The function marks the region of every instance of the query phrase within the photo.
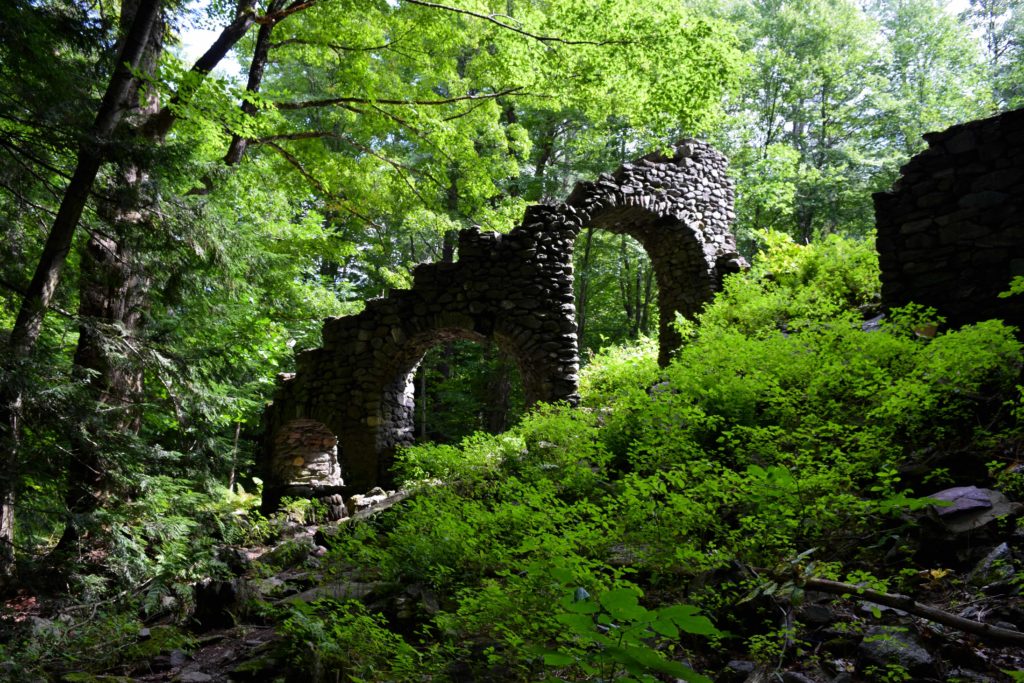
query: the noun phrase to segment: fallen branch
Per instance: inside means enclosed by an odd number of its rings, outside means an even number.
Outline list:
[[[999,627],[958,616],[935,607],[919,603],[908,596],[881,592],[845,583],[823,579],[807,578],[802,585],[805,590],[816,591],[839,595],[854,595],[867,601],[906,612],[925,619],[991,640],[1018,645],[1024,645],[1024,633]]]

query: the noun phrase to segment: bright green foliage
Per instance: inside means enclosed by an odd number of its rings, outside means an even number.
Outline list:
[[[312,603],[296,602],[285,615],[280,626],[280,633],[285,636],[287,645],[284,652],[293,670],[309,674],[314,682],[341,680],[357,683],[387,680],[414,680],[418,667],[418,654],[403,638],[387,629],[381,615],[370,614],[361,603],[319,600]]]
[[[728,150],[736,149],[741,239],[745,232],[767,228],[785,231],[803,241],[835,231],[863,234],[870,224],[870,208],[859,177],[865,170],[857,145],[860,141],[849,133],[864,126],[864,92],[878,80],[871,72],[873,58],[873,26],[856,5],[848,0],[803,0],[795,3],[755,2],[733,4],[732,16],[742,25],[744,42],[749,46],[750,65],[728,129],[739,138],[739,146],[727,133]],[[760,188],[761,169],[767,172],[768,188]]]
[[[999,293],[998,297],[1007,298],[1011,296],[1016,296],[1024,293],[1024,276],[1015,276],[1011,281],[1008,290]]]
[[[940,483],[983,469],[1008,493],[1024,490],[1006,459],[1021,446],[1020,343],[997,321],[934,333],[939,320],[916,307],[893,313],[878,331],[860,329],[877,306],[878,268],[870,247],[870,191],[888,188],[899,165],[920,148],[919,133],[1020,101],[1021,10],[1016,0],[977,0],[963,20],[982,31],[983,45],[933,0],[857,4],[848,0],[742,0],[691,11],[703,3],[473,0],[458,4],[346,0],[314,3],[274,25],[268,71],[258,94],[226,78],[200,78],[167,52],[151,87],[179,118],[165,142],[138,144],[132,120],[114,138],[109,154],[147,169],[147,231],[124,236],[148,282],[139,330],[103,329],[111,359],[145,367],[138,429],[103,429],[112,411],[74,362],[79,253],[73,250],[54,302],[66,315],[49,315],[33,360],[1,379],[24,395],[17,548],[29,577],[63,530],[72,437],[95,436],[108,482],[99,510],[76,522],[80,541],[57,564],[76,599],[117,606],[0,647],[24,678],[75,665],[95,672],[146,653],[127,645],[142,615],[188,611],[192,581],[226,574],[217,546],[261,543],[278,523],[256,515],[249,476],[258,416],[278,372],[292,369],[294,350],[318,346],[321,318],[358,312],[365,298],[408,285],[413,262],[451,258],[454,230],[471,225],[503,231],[516,223],[526,202],[564,196],[574,183],[680,136],[708,133],[732,156],[738,187],[738,232],[745,252],[763,249],[750,272],[733,278],[697,321],[678,321],[685,343],[668,369],[657,368],[654,342],[642,337],[657,324],[650,267],[640,248],[620,236],[594,233],[590,263],[581,244],[576,250],[582,346],[587,350],[637,337],[639,342],[593,353],[581,381],[582,407],[540,406],[500,437],[469,433],[496,425],[480,408],[502,371],[513,420],[520,391],[498,353],[439,348],[426,361],[425,432],[449,441],[401,453],[397,475],[417,492],[395,509],[341,531],[323,570],[420,591],[409,615],[382,617],[356,605],[326,602],[296,607],[278,621],[294,666],[324,680],[594,680],[647,680],[660,675],[695,680],[728,628],[760,659],[779,657],[792,633],[778,629],[766,599],[797,599],[799,585],[752,578],[756,567],[798,567],[824,575],[878,583],[905,576],[912,566],[869,572],[906,519]],[[0,267],[0,328],[8,330],[113,62],[119,1],[15,0],[0,7],[0,234],[9,248]],[[105,166],[80,228],[104,228],[99,207],[117,180]],[[222,163],[232,133],[250,140],[240,164]],[[217,26],[233,16],[235,3],[216,0],[203,13]],[[307,553],[295,542],[264,563],[272,569]],[[291,503],[290,513],[316,516],[315,504]],[[182,3],[165,3],[173,34]],[[243,64],[255,45],[252,34],[238,45]],[[160,643],[186,648],[190,641],[174,632]]]
[[[657,343],[655,339],[643,338],[634,343],[620,346],[607,346],[589,357],[587,372],[580,374],[580,391],[583,403],[586,407],[597,410],[616,401],[619,396],[642,387],[652,386],[657,382],[661,372],[657,364]]]
[[[667,650],[671,654],[681,633],[709,636],[723,636],[707,618],[699,615],[697,608],[687,605],[673,605],[649,610],[638,603],[641,591],[632,587],[623,587],[602,592],[595,601],[583,588],[578,588],[559,602],[565,612],[556,615],[556,620],[566,627],[568,643],[562,650],[544,653],[544,664],[561,668],[560,677],[567,671],[602,680],[634,680],[652,683],[657,680],[652,674],[658,673],[695,683],[710,683],[710,679],[695,672],[688,666],[667,658],[662,650]],[[626,672],[633,678],[623,677]]]
[[[765,247],[746,277],[728,279],[715,304],[707,309],[701,318],[702,324],[744,333],[751,336],[773,335],[781,330],[797,329],[830,320],[852,309],[869,308],[877,304],[879,296],[878,263],[869,240],[850,240],[834,236],[806,245],[799,245],[784,233],[764,231],[756,235]]]
[[[1024,71],[1024,5],[1018,0],[970,0],[968,7],[961,13],[961,19],[976,32],[981,35],[982,48],[986,59],[987,75],[992,82],[994,93],[1003,105],[1009,108],[1019,107],[1024,100],[1024,80],[1020,79]]]
[[[970,29],[946,10],[946,3],[936,0],[900,0],[896,2],[876,2],[869,5],[869,13],[878,23],[886,48],[882,55],[881,74],[885,79],[885,89],[875,97],[887,115],[877,118],[877,134],[898,152],[909,155],[919,151],[925,146],[921,135],[930,131],[942,130],[952,123],[974,118],[991,106],[991,84],[986,82],[981,52],[970,36]]]
[[[977,39],[939,0],[895,0],[862,4],[847,0],[801,0],[794,2],[741,0],[707,7],[735,21],[748,63],[739,93],[726,104],[730,115],[713,137],[732,159],[737,186],[737,233],[743,253],[753,253],[755,232],[766,228],[786,232],[803,243],[832,233],[864,236],[874,224],[870,193],[888,189],[902,164],[925,145],[920,135],[992,113],[995,103]]]
[[[700,129],[713,118],[721,92],[732,84],[738,56],[724,26],[686,11],[679,3],[651,0],[625,8],[613,2],[507,3],[474,2],[459,7],[480,16],[406,2],[357,7],[347,3],[320,4],[280,25],[281,42],[274,52],[278,67],[268,76],[253,137],[274,143],[257,151],[275,157],[294,156],[290,176],[300,172],[317,180],[316,195],[334,211],[343,232],[365,234],[363,259],[370,262],[374,285],[390,284],[382,271],[402,267],[432,255],[441,234],[467,224],[506,231],[518,218],[525,202],[515,193],[504,190],[524,173],[538,128],[527,129],[518,120],[554,119],[575,127],[605,128],[608,117],[663,143],[678,124]]]
[[[456,661],[462,673],[498,680],[650,680],[659,673],[703,681],[690,669],[727,628],[764,656],[777,656],[784,638],[773,625],[735,616],[745,595],[756,605],[773,598],[799,600],[799,585],[758,581],[735,567],[778,568],[877,584],[889,579],[862,571],[872,565],[880,529],[897,531],[935,485],[911,475],[913,463],[941,451],[947,471],[973,470],[1021,439],[1011,406],[1017,406],[1021,345],[999,322],[980,323],[930,337],[917,335],[928,316],[910,308],[875,331],[862,331],[856,307],[872,301],[878,286],[869,244],[835,237],[806,247],[774,234],[763,236],[769,245],[752,272],[736,276],[696,323],[687,325],[684,345],[668,369],[657,369],[653,344],[604,351],[594,357],[582,376],[584,408],[542,407],[505,435],[467,438],[461,447],[423,445],[404,451],[399,471],[418,490],[413,498],[342,535],[328,563],[368,579],[430,592],[439,608],[415,611],[430,636],[417,646],[423,675],[449,675]]]
[[[464,4],[371,2],[305,2],[257,23],[273,27],[266,72],[257,92],[228,77],[197,73],[168,50],[158,48],[156,72],[143,87],[174,119],[166,134],[150,135],[143,112],[132,112],[115,134],[103,157],[138,171],[139,187],[119,199],[144,228],[104,226],[105,201],[122,190],[112,164],[104,164],[78,229],[112,234],[137,262],[139,301],[116,301],[123,288],[110,286],[110,311],[145,310],[137,329],[123,330],[115,316],[100,322],[106,354],[116,363],[144,368],[141,392],[131,397],[138,421],[125,430],[98,399],[103,388],[86,383],[90,371],[75,367],[77,282],[85,284],[74,248],[54,301],[70,318],[49,316],[32,365],[2,378],[25,396],[25,418],[15,488],[40,514],[25,515],[23,548],[52,545],[68,517],[63,492],[75,487],[69,433],[97,442],[95,461],[106,476],[101,498],[116,502],[153,494],[150,485],[171,474],[191,492],[249,475],[258,415],[278,372],[292,369],[294,351],[317,346],[322,318],[358,312],[363,299],[409,283],[410,264],[449,257],[454,229],[476,225],[505,231],[520,219],[525,199],[512,190],[531,174],[531,132],[517,119],[566,118],[574,129],[626,130],[629,139],[665,144],[677,124],[702,128],[715,118],[722,92],[734,83],[738,54],[727,27],[668,0],[650,0],[624,7],[614,2],[472,2]],[[0,9],[0,67],[6,84],[0,97],[0,157],[4,162],[0,196],[0,231],[11,253],[0,268],[1,324],[9,328],[74,165],[76,150],[90,124],[114,63],[121,2],[16,1]],[[448,423],[429,413],[426,429],[451,440],[517,417],[514,406],[492,419],[462,419],[470,402],[434,381],[434,405],[453,407]],[[235,18],[236,4],[217,1],[194,11],[177,2],[162,3],[167,45],[192,18],[217,29]],[[234,52],[245,69],[254,57],[257,24]],[[247,140],[245,155],[225,164],[225,154],[234,135]],[[256,2],[252,10],[260,16],[278,3]],[[514,381],[507,381],[511,406],[518,402]],[[107,534],[97,519],[80,522]]]

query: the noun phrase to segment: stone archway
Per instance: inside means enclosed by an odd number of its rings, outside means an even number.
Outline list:
[[[723,276],[746,267],[731,233],[733,191],[725,158],[703,142],[684,141],[669,155],[652,154],[590,182],[579,183],[564,204],[528,207],[521,225],[505,235],[467,230],[460,232],[457,263],[421,264],[414,269],[412,287],[369,302],[359,315],[325,321],[322,348],[299,353],[295,375],[282,376],[273,402],[264,415],[264,442],[260,460],[265,483],[265,507],[272,508],[288,483],[274,478],[278,432],[291,420],[308,419],[320,422],[340,440],[339,462],[346,486],[357,493],[387,480],[393,448],[411,440],[412,399],[408,378],[425,349],[447,336],[494,340],[517,360],[528,402],[578,401],[578,359],[571,251],[584,224],[630,235],[642,244],[652,259],[659,287],[660,335],[659,361],[665,365],[680,341],[671,324],[677,315],[694,316],[720,287]]]
[[[705,143],[689,140],[676,145],[672,155],[652,154],[621,167],[611,174],[603,174],[594,182],[578,183],[565,203],[574,210],[583,224],[628,235],[641,244],[651,260],[659,290],[659,363],[664,366],[681,341],[673,325],[677,313],[687,317],[694,317],[720,288],[723,276],[745,269],[748,265],[738,253],[730,227],[735,218],[733,210],[734,192],[732,181],[727,176],[728,163],[725,157]]]
[[[265,466],[264,476],[276,485],[273,503],[275,507],[283,496],[314,497],[322,499],[329,506],[329,514],[333,519],[342,516],[340,493],[344,487],[338,455],[338,437],[320,421],[306,418],[286,420],[273,434],[269,456]]]

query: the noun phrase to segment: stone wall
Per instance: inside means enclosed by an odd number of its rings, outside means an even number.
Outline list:
[[[492,340],[517,361],[527,401],[577,401],[578,357],[572,265],[574,240],[585,225],[631,235],[644,246],[651,258],[659,286],[660,362],[665,363],[680,340],[670,325],[676,314],[694,316],[720,286],[723,275],[745,268],[731,233],[733,192],[724,157],[703,143],[687,140],[676,147],[672,156],[650,155],[590,182],[579,183],[564,204],[530,206],[521,225],[504,235],[467,230],[460,232],[457,262],[422,264],[414,268],[412,289],[392,291],[388,297],[369,301],[361,314],[325,321],[322,347],[298,354],[296,373],[282,377],[272,403],[264,414],[264,438],[261,457],[265,509],[274,509],[282,495],[336,493],[337,479],[325,479],[319,493],[309,474],[288,474],[288,463],[298,463],[293,449],[283,448],[280,433],[300,424],[319,424],[338,439],[338,460],[346,490],[359,493],[387,480],[395,447],[413,442],[413,373],[427,349],[451,339]]]
[[[1000,298],[996,294],[1007,289],[1012,276],[1024,274],[1024,109],[986,119],[955,126],[945,131],[924,135],[929,147],[906,164],[892,192],[875,194],[877,244],[882,274],[882,296],[886,307],[897,307],[912,302],[936,308],[952,326],[996,317],[1019,327],[1024,326],[1024,306],[1020,297]]]

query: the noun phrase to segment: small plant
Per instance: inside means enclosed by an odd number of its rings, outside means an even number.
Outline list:
[[[912,680],[912,676],[904,666],[894,663],[890,663],[883,667],[874,665],[868,666],[864,673],[873,681],[877,681],[880,683],[902,683]]]
[[[637,680],[652,683],[658,679],[653,674],[665,674],[693,683],[711,683],[709,679],[678,661],[668,658],[675,653],[679,636],[684,633],[708,637],[724,635],[705,617],[700,615],[697,608],[689,605],[674,605],[651,610],[639,604],[640,591],[632,587],[620,587],[601,593],[595,601],[583,588],[578,588],[559,602],[565,611],[554,618],[567,628],[564,639],[568,643],[558,650],[544,653],[544,663],[549,667],[574,669],[584,674],[588,680]]]
[[[1009,288],[997,295],[1001,298],[1007,298],[1019,295],[1024,293],[1024,276],[1017,275],[1012,278],[1009,284]]]
[[[283,637],[282,652],[295,668],[310,675],[315,683],[322,681],[351,681],[412,680],[418,668],[418,654],[402,637],[388,630],[381,615],[369,613],[361,603],[353,601],[345,602],[324,599],[310,603],[298,602],[290,607],[278,631]]]
[[[327,511],[326,506],[322,501],[306,498],[298,498],[286,497],[282,499],[280,513],[287,519],[300,524],[316,524],[327,519]]]

